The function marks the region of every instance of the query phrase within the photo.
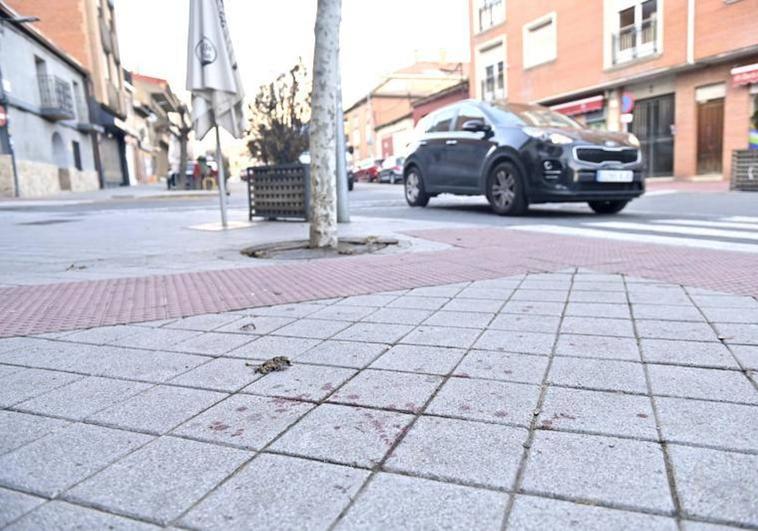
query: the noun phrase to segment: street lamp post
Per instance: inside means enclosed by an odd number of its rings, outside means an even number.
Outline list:
[[[14,193],[14,197],[19,197],[19,187],[18,176],[14,151],[10,133],[9,106],[9,100],[5,88],[1,65],[0,67],[0,103],[5,113],[5,123],[3,127],[0,127],[0,149],[4,153],[10,154],[13,179]],[[0,38],[4,33],[6,23],[19,25],[25,23],[36,22],[40,18],[31,16],[7,18],[0,18]],[[2,43],[2,39],[0,39],[0,47]]]

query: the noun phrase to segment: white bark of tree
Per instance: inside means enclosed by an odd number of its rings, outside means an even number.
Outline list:
[[[310,247],[336,247],[338,242],[337,229],[336,172],[336,104],[337,92],[340,81],[338,71],[339,49],[339,33],[341,17],[341,0],[318,0],[315,35],[312,100],[312,112],[309,130],[310,139],[311,173],[310,236]]]

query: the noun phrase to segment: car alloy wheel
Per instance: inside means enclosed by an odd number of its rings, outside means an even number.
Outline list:
[[[406,184],[405,189],[406,197],[409,203],[415,203],[417,200],[420,192],[419,183],[419,179],[418,175],[415,171],[411,171],[408,175],[406,179]]]
[[[491,194],[493,202],[498,209],[507,210],[512,204],[516,197],[516,179],[512,173],[502,167],[497,170],[494,176],[494,180],[491,189]]]

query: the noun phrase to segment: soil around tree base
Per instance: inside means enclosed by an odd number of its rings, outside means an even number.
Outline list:
[[[240,251],[243,255],[259,259],[286,260],[305,260],[376,253],[385,249],[390,246],[396,246],[400,243],[398,239],[373,236],[364,237],[345,237],[340,239],[336,248],[311,248],[308,241],[304,240],[270,243],[245,248]]]

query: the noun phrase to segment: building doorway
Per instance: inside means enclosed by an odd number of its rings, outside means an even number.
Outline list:
[[[631,131],[639,139],[646,176],[652,177],[661,176],[668,176],[673,175],[674,146],[673,130],[675,101],[673,93],[662,96],[638,100],[635,104],[631,126]]]
[[[697,108],[697,174],[722,173],[723,145],[724,99],[719,98],[703,102],[699,102]]]

